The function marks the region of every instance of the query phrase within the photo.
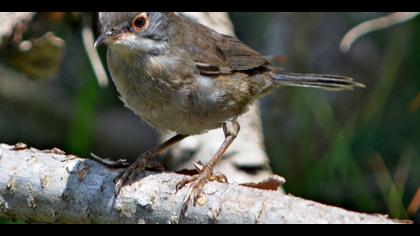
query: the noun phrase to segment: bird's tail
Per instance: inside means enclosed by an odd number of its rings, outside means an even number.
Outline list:
[[[281,72],[272,76],[277,85],[282,86],[305,87],[312,88],[316,88],[335,91],[352,90],[358,87],[361,88],[365,88],[365,85],[362,84],[355,81],[351,78],[343,76],[331,75],[307,74],[301,74]]]

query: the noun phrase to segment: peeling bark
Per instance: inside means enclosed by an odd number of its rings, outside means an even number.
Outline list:
[[[54,223],[207,223],[370,223],[403,223],[389,219],[385,216],[356,213],[291,196],[284,195],[276,191],[265,191],[241,186],[234,184],[210,183],[204,188],[205,196],[197,207],[190,206],[186,216],[180,219],[180,211],[187,187],[175,194],[175,186],[184,176],[172,173],[165,173],[145,172],[131,185],[123,188],[117,199],[113,193],[113,179],[118,175],[119,171],[108,169],[90,160],[81,159],[72,155],[67,155],[59,149],[43,151],[32,148],[26,149],[21,146],[11,146],[0,144],[0,217],[5,217],[11,219],[22,219],[31,222]]]

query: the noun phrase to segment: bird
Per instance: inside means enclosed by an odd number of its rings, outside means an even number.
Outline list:
[[[218,150],[207,164],[200,167],[197,175],[186,178],[177,185],[178,190],[190,185],[183,202],[182,213],[186,212],[190,203],[195,204],[202,195],[203,189],[213,176],[214,169],[240,132],[239,116],[246,112],[252,103],[279,88],[292,86],[297,87],[315,88],[336,91],[350,90],[366,87],[349,77],[334,75],[289,73],[272,65],[267,58],[235,37],[224,35],[174,12],[100,12],[98,15],[101,28],[101,32],[94,46],[107,45],[107,64],[113,81],[124,104],[151,126],[160,131],[175,133],[174,137],[155,148],[143,153],[134,163],[127,167],[115,181],[115,190],[118,195],[123,186],[134,181],[138,174],[147,168],[155,157],[172,146],[193,135],[199,135],[215,129],[223,129],[225,137]]]

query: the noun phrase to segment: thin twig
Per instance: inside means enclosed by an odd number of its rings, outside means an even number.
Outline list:
[[[83,15],[82,41],[86,52],[91,64],[98,81],[99,85],[102,87],[107,87],[109,83],[109,79],[105,69],[96,49],[93,46],[95,41],[90,16],[86,15]]]
[[[391,27],[398,24],[405,22],[414,18],[420,14],[419,12],[396,12],[383,17],[367,21],[357,26],[348,32],[344,37],[340,44],[340,48],[342,52],[348,52],[351,48],[355,41],[361,37],[371,32]]]

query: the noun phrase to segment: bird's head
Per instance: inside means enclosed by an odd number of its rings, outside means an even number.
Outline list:
[[[176,32],[176,29],[171,25],[176,24],[178,17],[172,12],[99,12],[99,19],[101,26],[101,34],[98,38],[95,44],[95,48],[106,43],[110,47],[130,52],[143,53],[159,53],[165,50],[167,47],[172,34]]]

